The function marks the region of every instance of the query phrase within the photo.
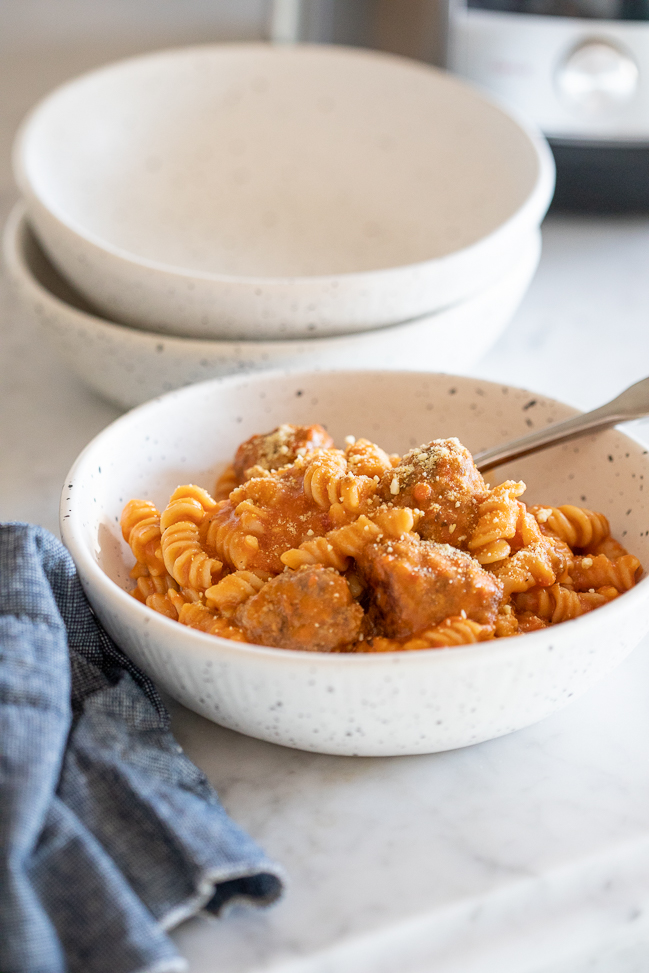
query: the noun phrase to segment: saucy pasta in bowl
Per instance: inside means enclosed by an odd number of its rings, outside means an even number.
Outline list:
[[[508,479],[491,489],[477,469],[469,452],[456,438],[434,440],[400,456],[388,453],[370,440],[348,436],[345,448],[338,450],[322,425],[298,426],[285,423],[266,434],[255,435],[238,447],[233,462],[217,480],[214,495],[194,484],[178,485],[162,515],[150,500],[131,499],[121,515],[122,534],[136,556],[134,597],[154,610],[189,627],[230,639],[295,650],[330,652],[409,651],[453,646],[518,635],[572,619],[606,604],[636,585],[643,570],[638,559],[613,538],[605,515],[572,505],[527,507],[521,499],[526,484]]]
[[[336,372],[270,375],[204,383],[162,397],[124,416],[93,440],[72,469],[63,494],[61,527],[92,605],[113,639],[166,690],[190,708],[233,729],[290,746],[330,753],[375,755],[432,752],[479,742],[535,722],[581,693],[622,659],[647,630],[647,583],[640,565],[649,563],[649,500],[643,493],[649,462],[641,444],[615,430],[539,453],[480,476],[470,452],[571,414],[568,407],[512,387],[425,373]]]

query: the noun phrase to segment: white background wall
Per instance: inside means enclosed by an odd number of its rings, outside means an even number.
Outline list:
[[[103,63],[140,52],[167,46],[209,41],[262,39],[266,37],[270,0],[0,0],[0,195],[12,194],[13,188],[10,165],[10,149],[16,127],[29,108],[50,89],[68,78]]]
[[[0,50],[58,44],[68,46],[96,41],[126,42],[129,37],[143,42],[193,39],[204,35],[209,39],[260,36],[264,32],[269,0],[0,0]]]
[[[28,109],[52,87],[73,76],[114,59],[167,46],[214,41],[267,39],[270,22],[271,0],[0,0],[0,217],[15,194],[11,173],[10,152],[15,130]],[[302,32],[304,40],[356,44],[385,49],[439,63],[443,42],[438,6],[445,0],[303,0]]]

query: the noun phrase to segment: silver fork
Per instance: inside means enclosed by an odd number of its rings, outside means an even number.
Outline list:
[[[593,431],[649,415],[649,378],[645,378],[631,386],[610,402],[592,411],[575,416],[499,446],[484,450],[474,455],[474,460],[478,469],[483,472],[511,460],[519,458],[553,445],[580,437]]]

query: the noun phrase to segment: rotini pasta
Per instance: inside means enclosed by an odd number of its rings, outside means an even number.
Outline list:
[[[249,571],[236,571],[222,579],[215,585],[207,589],[205,595],[207,607],[223,614],[232,614],[237,607],[250,597],[261,589],[266,580]]]
[[[435,627],[423,632],[418,636],[405,641],[380,637],[364,642],[363,647],[358,650],[368,652],[403,651],[413,651],[434,648],[441,648],[474,643],[487,640],[494,637],[494,630],[492,626],[483,625],[460,616],[451,616]]]
[[[181,607],[178,618],[180,623],[212,635],[216,635],[236,641],[246,641],[245,637],[239,628],[231,624],[224,618],[216,614],[201,604],[187,603]]]
[[[320,507],[327,510],[334,504],[340,503],[345,511],[353,513],[360,512],[362,503],[376,492],[377,484],[367,476],[354,473],[349,468],[345,455],[337,450],[318,450],[309,457],[304,475],[304,493]]]
[[[216,480],[215,491],[214,496],[217,501],[227,499],[233,490],[238,486],[239,482],[233,464],[230,464]]]
[[[520,635],[573,619],[607,604],[634,586],[643,572],[639,561],[613,538],[605,515],[572,505],[527,507],[522,498],[526,484],[510,480],[489,489],[467,451],[456,439],[433,441],[398,458],[367,439],[348,437],[344,450],[336,448],[323,427],[285,425],[244,442],[216,484],[215,498],[199,485],[178,486],[161,514],[151,501],[132,500],[125,506],[121,521],[123,535],[135,556],[133,597],[165,617],[210,635],[297,650],[356,653],[442,649]]]
[[[128,502],[123,511],[121,519],[122,535],[129,545],[138,563],[146,567],[148,573],[152,575],[164,574],[165,570],[161,549],[160,513],[152,502],[134,499]]]
[[[571,581],[576,591],[588,591],[593,588],[598,589],[607,586],[612,586],[620,592],[627,591],[635,585],[641,571],[640,561],[632,555],[625,554],[613,560],[602,554],[594,556],[575,557],[570,574]]]
[[[382,537],[390,538],[395,540],[411,532],[418,518],[418,512],[407,508],[390,509],[382,506],[370,518],[362,514],[352,523],[329,532],[323,537],[303,542],[300,548],[286,552],[281,557],[283,564],[289,568],[296,569],[303,565],[318,563],[344,572],[349,566],[350,559],[359,557],[364,547]]]
[[[503,560],[511,553],[511,546],[508,542],[515,536],[520,513],[520,506],[517,499],[525,490],[525,484],[521,482],[507,481],[491,491],[488,497],[478,508],[479,519],[467,547],[482,565]]]
[[[559,507],[532,507],[531,511],[546,532],[550,533],[564,541],[572,548],[585,549],[594,548],[609,536],[610,532],[608,521],[604,515],[571,505],[563,505]]]
[[[349,443],[345,451],[345,455],[349,468],[353,474],[366,476],[372,478],[376,477],[380,478],[385,473],[392,468],[391,457],[377,445],[366,439],[361,438]]]
[[[179,585],[203,591],[213,585],[221,572],[223,562],[209,557],[201,547],[198,528],[192,521],[178,521],[170,524],[163,533],[161,543],[165,568]]]
[[[496,570],[496,575],[503,584],[503,592],[506,597],[514,593],[523,592],[536,585],[545,586],[554,584],[556,578],[550,546],[542,543],[536,543],[530,546],[522,548],[502,563]]]
[[[514,600],[517,607],[553,624],[575,618],[605,604],[620,594],[618,590],[610,586],[600,588],[599,591],[577,592],[563,585],[555,584],[548,588],[533,589],[516,596]]]

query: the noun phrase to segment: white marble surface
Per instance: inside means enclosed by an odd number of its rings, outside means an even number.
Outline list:
[[[649,643],[644,643],[606,683],[537,727],[466,750],[426,757],[357,760],[299,753],[238,736],[173,705],[174,726],[180,741],[213,780],[228,810],[286,867],[292,881],[284,901],[266,912],[240,909],[219,920],[192,919],[173,934],[193,973],[452,973],[640,973],[649,969]],[[597,404],[649,372],[649,284],[645,270],[649,241],[649,219],[550,218],[545,226],[545,250],[538,276],[508,333],[474,371],[485,378],[519,383],[586,408]],[[34,326],[0,284],[0,519],[27,519],[57,530],[58,489],[75,455],[118,411],[89,394],[42,343]],[[4,216],[13,197],[9,191],[1,201]],[[637,432],[649,440],[648,424],[638,423]]]

